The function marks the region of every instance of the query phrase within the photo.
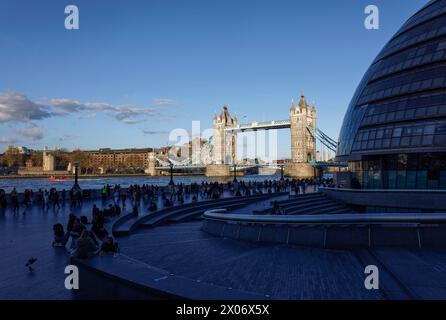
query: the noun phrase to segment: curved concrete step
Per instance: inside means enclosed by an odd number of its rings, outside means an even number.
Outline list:
[[[349,208],[345,206],[345,207],[330,212],[331,214],[335,214],[352,213],[356,213],[356,212]],[[322,213],[324,213],[323,211]]]
[[[281,208],[285,210],[291,208],[299,206],[304,206],[311,205],[316,203],[320,203],[328,201],[332,201],[325,196],[320,196],[322,197],[316,197],[308,199],[290,202],[290,203],[283,205],[281,205],[279,204]]]
[[[331,213],[331,211],[342,209],[344,208],[344,206],[340,204],[332,202],[328,202],[324,203],[321,203],[309,206],[299,207],[294,208],[287,210],[286,209],[286,214],[290,215],[299,214],[318,214],[323,212],[320,211],[324,211],[323,213]]]
[[[123,225],[118,234],[123,235],[128,235],[139,227],[152,227],[166,221],[170,218],[176,215],[180,215],[191,210],[204,208],[203,212],[216,206],[235,204],[248,201],[251,202],[265,199],[286,194],[284,191],[279,193],[256,195],[245,197],[232,197],[213,200],[209,200],[172,207],[166,209],[162,209],[150,214],[142,216],[127,222]]]
[[[261,199],[260,197],[256,197],[252,199],[238,198],[230,198],[230,200],[226,201],[215,202],[197,206],[196,207],[180,208],[165,215],[160,215],[153,217],[149,219],[143,223],[140,223],[140,226],[145,227],[153,227],[153,226],[169,220],[176,217],[181,215],[186,214],[192,210],[194,212],[203,212],[212,209],[221,207],[223,208],[232,205],[238,205],[242,204],[243,206],[253,201],[257,201]]]
[[[290,209],[285,211],[286,213],[291,215],[294,214],[307,214],[318,213],[323,210],[327,211],[327,209],[330,210],[337,210],[343,207],[339,205],[332,203],[317,203],[319,204],[314,204],[310,206],[296,207]]]
[[[354,213],[350,211],[347,212],[348,209],[345,206],[341,205],[338,204],[338,205],[333,204],[333,206],[329,206],[325,208],[321,208],[317,210],[316,214],[327,214],[346,213]]]
[[[279,200],[279,204],[283,205],[287,205],[287,204],[296,202],[297,201],[304,201],[309,200],[314,198],[327,197],[326,194],[325,194],[321,192],[317,192],[313,193],[309,193],[301,195],[294,196],[290,196],[290,198],[286,200],[280,201]]]
[[[129,213],[124,215],[123,215],[112,224],[112,234],[115,236],[120,236],[124,234],[122,234],[126,229],[126,224],[127,224],[129,220],[135,219],[135,217],[133,214]]]
[[[200,216],[208,209],[204,210],[201,209],[196,211],[185,213],[171,218],[167,221],[177,223],[181,222],[185,222],[189,220],[191,220]],[[228,211],[233,210],[235,210],[243,207],[249,204],[249,202],[243,202],[239,204],[234,204],[230,205],[220,206],[213,209],[227,209]]]
[[[309,202],[328,199],[328,198],[325,194],[321,193],[311,193],[313,194],[308,194],[296,196],[294,196],[290,199],[279,201],[278,200],[279,205],[282,209],[296,204],[297,203],[303,203],[308,201]],[[260,210],[256,210],[253,212],[259,214],[266,213],[270,213],[273,204],[271,201],[271,205],[268,209]]]
[[[131,232],[131,228],[134,223],[139,219],[142,217],[140,216],[136,216],[131,213],[125,215],[114,224],[113,229],[113,234],[116,236],[123,236],[127,235]],[[150,213],[149,215],[155,215],[169,212],[179,207],[177,206],[173,206],[175,207],[162,208],[156,211]]]

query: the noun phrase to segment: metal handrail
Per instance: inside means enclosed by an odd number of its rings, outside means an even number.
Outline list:
[[[328,214],[314,215],[274,216],[239,214],[222,214],[217,212],[207,211],[203,214],[204,219],[231,222],[239,222],[265,224],[352,224],[370,224],[393,223],[415,223],[428,224],[432,223],[439,224],[446,224],[446,213],[438,213],[430,214],[426,213],[420,214],[412,213],[396,213],[374,214]]]
[[[347,192],[364,193],[406,193],[404,194],[411,193],[446,193],[446,189],[362,189],[342,188],[320,187],[319,186],[318,190],[323,192],[324,190],[333,191]]]

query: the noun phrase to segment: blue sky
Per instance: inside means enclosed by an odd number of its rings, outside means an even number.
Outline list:
[[[169,131],[175,128],[191,129],[191,120],[201,121],[202,129],[211,127],[213,112],[220,111],[224,103],[245,122],[287,119],[291,97],[297,99],[303,90],[309,102],[315,101],[318,111],[318,126],[330,136],[337,138],[346,108],[360,79],[378,52],[405,21],[428,1],[424,0],[311,0],[275,1],[252,0],[160,1],[64,0],[33,1],[25,0],[0,0],[0,151],[12,143],[38,149],[44,146],[87,149],[161,146],[167,143]],[[380,30],[369,31],[364,28],[364,8],[371,3],[380,8]],[[69,31],[64,28],[64,7],[69,4],[77,5],[80,12],[80,29]],[[289,156],[289,132],[283,129],[279,134],[279,156]]]

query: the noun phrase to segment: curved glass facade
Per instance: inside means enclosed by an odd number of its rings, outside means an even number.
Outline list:
[[[446,189],[446,168],[444,159],[446,159],[446,0],[432,0],[406,22],[381,51],[366,73],[356,91],[347,111],[340,134],[337,159],[349,161],[350,168],[363,188],[416,189]]]

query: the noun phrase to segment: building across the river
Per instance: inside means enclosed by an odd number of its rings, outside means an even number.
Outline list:
[[[68,170],[56,170],[56,159],[54,155],[45,147],[45,148],[42,154],[42,166],[36,166],[31,159],[26,160],[24,169],[23,167],[19,168],[17,173],[20,175],[66,175],[70,172]]]
[[[149,154],[155,150],[151,148],[143,148],[117,149],[103,148],[98,150],[91,150],[85,151],[88,155],[90,167],[97,168],[103,167],[104,168],[130,167],[141,168],[147,168],[149,164]]]

